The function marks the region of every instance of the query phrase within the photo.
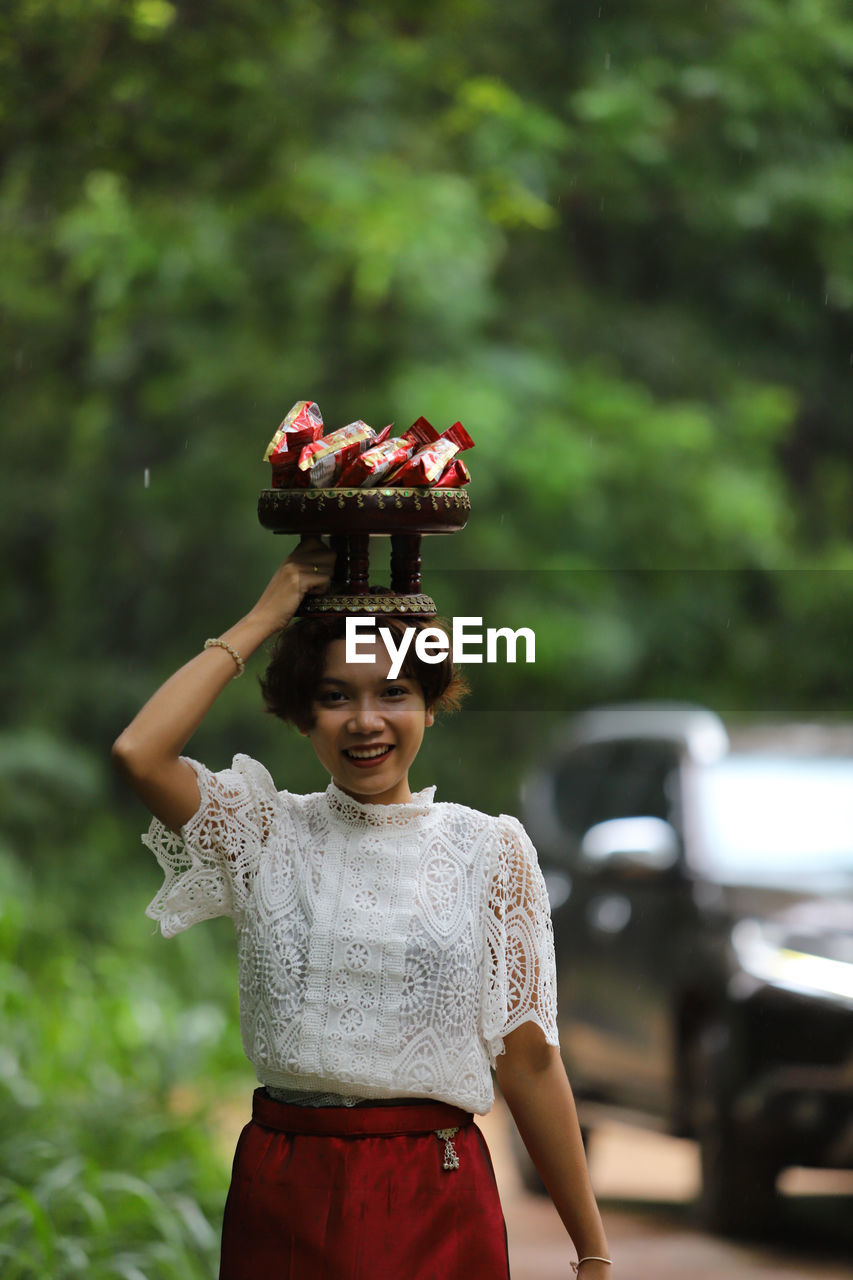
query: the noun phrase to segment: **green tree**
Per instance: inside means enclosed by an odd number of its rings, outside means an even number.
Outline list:
[[[15,644],[2,689],[15,716],[100,748],[160,675],[249,602],[281,550],[253,524],[254,495],[267,481],[259,455],[281,414],[297,396],[316,395],[333,426],[357,416],[404,426],[422,411],[442,426],[460,416],[476,437],[471,527],[451,547],[428,543],[427,572],[463,566],[464,584],[442,579],[445,610],[460,599],[492,621],[535,619],[542,634],[536,671],[478,672],[481,697],[511,709],[538,688],[556,711],[588,698],[660,691],[743,700],[763,672],[767,699],[832,708],[846,689],[846,610],[837,606],[850,562],[850,476],[844,409],[851,371],[850,110],[853,22],[836,0],[716,5],[699,13],[686,4],[488,6],[473,0],[426,6],[127,2],[55,3],[15,0],[0,31],[3,109],[0,120],[5,471],[2,531],[15,550],[1,616]],[[785,671],[770,625],[822,638]],[[214,735],[217,741],[245,719],[251,700],[246,690]],[[686,655],[666,620],[682,614],[693,639]],[[696,571],[718,573],[711,597],[694,588]],[[759,593],[744,587],[743,573],[767,580]],[[828,571],[808,580],[779,570]],[[614,570],[639,570],[630,587]]]

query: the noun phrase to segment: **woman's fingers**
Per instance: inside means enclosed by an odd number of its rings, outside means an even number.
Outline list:
[[[279,566],[252,612],[262,616],[271,633],[286,626],[298,608],[303,596],[309,592],[322,592],[329,584],[334,567],[335,555],[320,539],[312,538],[303,540]]]
[[[335,564],[336,554],[319,538],[308,537],[303,539],[288,559],[299,567],[300,587],[305,593],[322,594],[330,583]]]

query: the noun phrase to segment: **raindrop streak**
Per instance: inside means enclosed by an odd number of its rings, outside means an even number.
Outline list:
[[[147,489],[150,487],[150,469],[146,467],[144,470],[144,488]]]

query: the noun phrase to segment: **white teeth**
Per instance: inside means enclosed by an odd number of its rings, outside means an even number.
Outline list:
[[[373,748],[353,749],[347,749],[346,754],[351,757],[357,759],[370,759],[386,753],[389,749],[386,745]]]

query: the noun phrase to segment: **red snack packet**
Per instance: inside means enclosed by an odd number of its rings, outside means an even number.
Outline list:
[[[453,488],[462,487],[470,482],[470,475],[464,461],[460,458],[454,457],[447,465],[437,481],[430,487],[437,488]]]
[[[425,418],[420,418],[402,436],[391,439],[387,438],[390,427],[385,429],[375,443],[346,467],[338,481],[339,487],[375,487],[392,471],[408,459],[420,445],[438,439],[438,434]]]
[[[438,479],[451,459],[459,452],[474,447],[474,443],[460,422],[456,422],[435,441],[420,448],[414,455],[389,477],[387,483],[393,485],[428,486]]]
[[[323,433],[323,419],[318,406],[315,402],[301,401],[296,402],[278,427],[265,452],[264,461],[270,461],[272,468],[272,484],[274,488],[287,487],[292,483],[299,483],[295,475],[301,450],[307,444],[317,440]]]
[[[308,473],[308,483],[311,488],[332,487],[346,465],[376,441],[376,432],[360,419],[322,438],[305,445],[300,453],[298,464],[299,470]]]
[[[418,447],[435,442],[440,438],[439,434],[429,421],[421,415],[404,434],[416,440]]]
[[[414,442],[407,442],[404,436],[372,446],[347,465],[337,482],[338,487],[374,487],[392,468],[400,466],[414,451],[415,447]]]

